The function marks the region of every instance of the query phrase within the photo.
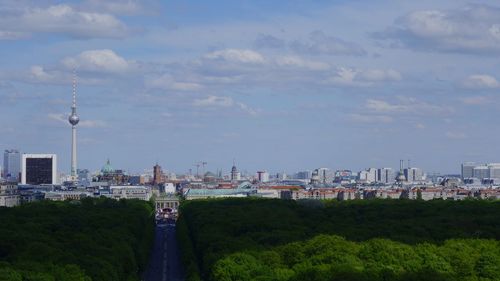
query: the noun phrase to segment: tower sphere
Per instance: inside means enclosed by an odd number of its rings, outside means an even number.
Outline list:
[[[79,117],[75,114],[71,114],[68,119],[69,123],[74,126],[78,124],[79,122]]]

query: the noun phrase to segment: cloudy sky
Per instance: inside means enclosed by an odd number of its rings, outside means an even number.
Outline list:
[[[392,0],[284,1],[183,1],[85,0],[79,1],[23,0],[0,0],[0,149],[16,148],[26,153],[58,153],[60,170],[69,172],[71,131],[66,119],[70,111],[72,69],[78,71],[79,167],[97,170],[110,158],[114,167],[139,172],[157,162],[170,171],[185,172],[197,162],[206,161],[210,170],[223,169],[227,172],[235,158],[239,169],[251,172],[260,169],[291,172],[320,167],[357,169],[387,166],[396,168],[400,159],[406,159],[429,172],[458,173],[461,161],[499,162],[500,80],[500,5],[492,1],[433,0],[411,1]]]

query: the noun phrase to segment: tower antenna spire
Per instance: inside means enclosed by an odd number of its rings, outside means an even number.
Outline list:
[[[77,79],[76,68],[74,68],[73,71],[72,88],[72,108],[75,108],[76,110],[76,95]]]

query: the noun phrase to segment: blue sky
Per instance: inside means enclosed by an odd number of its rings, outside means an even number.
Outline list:
[[[320,167],[358,169],[370,167],[397,167],[399,159],[411,159],[413,164],[431,172],[458,172],[461,161],[500,162],[499,132],[496,125],[500,119],[500,6],[491,1],[294,1],[160,1],[108,0],[58,1],[0,0],[0,149],[17,148],[26,153],[58,153],[60,170],[69,171],[71,129],[66,119],[70,111],[72,68],[78,71],[78,112],[82,121],[78,126],[79,167],[97,170],[109,157],[116,168],[139,172],[157,162],[170,171],[185,172],[197,162],[206,161],[210,170],[222,169],[227,172],[235,159],[240,169],[252,172],[261,169],[292,172]]]

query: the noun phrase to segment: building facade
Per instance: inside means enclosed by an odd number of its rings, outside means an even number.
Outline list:
[[[257,180],[262,183],[269,182],[270,177],[268,172],[266,171],[258,171],[257,174]]]
[[[5,150],[4,153],[3,172],[3,176],[6,180],[18,182],[20,177],[21,161],[21,156],[18,150],[12,149],[8,150]]]
[[[395,174],[393,169],[391,168],[382,168],[377,170],[377,182],[387,184],[393,183],[395,180]]]
[[[0,182],[0,207],[11,207],[18,206],[20,203],[20,197],[17,185],[17,183],[11,182]]]
[[[38,185],[45,184],[57,184],[57,156],[54,154],[22,154],[21,171],[21,183],[24,184]]]

